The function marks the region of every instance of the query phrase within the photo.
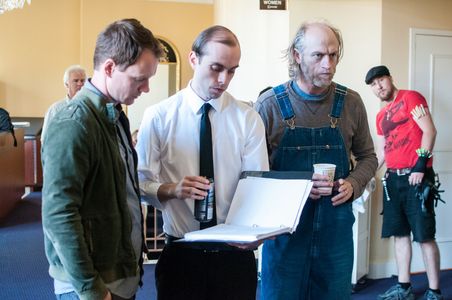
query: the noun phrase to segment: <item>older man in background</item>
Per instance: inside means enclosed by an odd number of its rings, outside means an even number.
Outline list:
[[[42,128],[41,139],[43,140],[50,119],[57,114],[68,101],[72,99],[75,95],[83,86],[85,82],[86,78],[86,72],[84,68],[79,65],[71,65],[65,70],[63,78],[63,83],[67,90],[67,93],[65,98],[52,104],[47,111],[44,119],[43,130]]]

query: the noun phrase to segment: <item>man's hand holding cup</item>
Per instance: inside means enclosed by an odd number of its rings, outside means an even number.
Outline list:
[[[312,179],[313,183],[313,187],[309,196],[313,199],[318,199],[323,196],[327,196],[332,194],[332,190],[334,182],[334,177],[336,165],[332,164],[314,164],[314,173]]]

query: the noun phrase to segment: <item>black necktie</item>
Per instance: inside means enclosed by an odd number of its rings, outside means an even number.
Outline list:
[[[214,173],[212,143],[211,123],[209,118],[208,113],[212,106],[208,103],[205,103],[202,107],[202,111],[200,131],[200,176],[213,179],[214,177]],[[214,196],[213,209],[213,219],[209,222],[199,224],[201,229],[207,228],[213,226],[217,224],[216,215],[216,202]]]

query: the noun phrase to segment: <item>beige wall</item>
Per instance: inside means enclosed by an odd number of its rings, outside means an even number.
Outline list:
[[[181,87],[185,87],[192,75],[192,70],[188,63],[188,54],[191,48],[192,43],[196,36],[204,29],[213,24],[213,5],[201,4],[175,3],[165,3],[155,1],[135,0],[82,0],[82,22],[81,37],[82,49],[81,58],[82,62],[92,68],[92,59],[95,42],[97,35],[107,24],[116,19],[133,17],[138,19],[156,35],[164,37],[173,43],[178,50],[181,58]]]
[[[88,73],[92,74],[92,57],[97,34],[108,24],[117,19],[124,18],[137,18],[156,35],[164,37],[173,43],[180,53],[181,61],[181,87],[185,86],[191,77],[192,72],[187,60],[192,41],[201,30],[213,24],[213,5],[205,4],[167,3],[139,0],[39,0],[21,9],[8,12],[0,16],[0,106],[6,108],[14,116],[43,116],[49,105],[65,96],[65,89],[62,82],[63,73],[66,67],[72,64],[81,64],[88,69]]]
[[[231,29],[237,36],[240,42],[241,48],[241,55],[240,66],[235,73],[235,75],[229,86],[228,91],[238,99],[248,101],[256,101],[260,91],[268,86],[274,86],[288,79],[287,67],[283,59],[283,51],[287,46],[289,38],[289,11],[270,11],[260,10],[256,2],[239,0],[215,0],[215,22],[223,25]],[[244,27],[244,20],[247,21]]]
[[[66,96],[62,79],[64,70],[68,65],[79,62],[79,10],[80,0],[50,1],[43,0],[41,1],[33,1],[31,5],[25,4],[24,9],[7,12],[0,16],[0,106],[5,107],[14,116],[43,116],[46,109],[51,103]]]

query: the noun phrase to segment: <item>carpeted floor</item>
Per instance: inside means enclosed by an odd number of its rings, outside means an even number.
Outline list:
[[[48,264],[44,253],[43,234],[41,224],[41,200],[39,192],[33,192],[26,199],[22,200],[8,217],[0,222],[0,300],[26,300],[30,299],[39,300],[46,300],[55,299],[53,292],[53,283],[47,272]],[[352,294],[352,300],[374,300],[381,293],[397,282],[396,278],[387,278],[389,279],[370,280],[356,287],[356,292]],[[137,294],[137,300],[145,300],[156,299],[154,279],[154,264],[145,264],[144,284]],[[452,271],[442,271],[441,276],[442,290],[446,300],[452,300]],[[412,277],[413,286],[417,299],[421,299],[427,285],[426,274],[419,274]]]
[[[38,193],[18,203],[14,210],[0,225],[0,299],[6,300],[39,299],[55,299],[52,288],[52,281],[47,273],[48,266],[44,251],[43,236],[41,224],[41,207],[40,194]]]
[[[394,277],[375,280],[368,280],[363,289],[354,293],[352,296],[352,300],[372,300],[376,299],[377,295],[382,293],[397,283],[397,276],[392,276]],[[413,288],[413,291],[416,297],[415,299],[424,299],[423,296],[425,292],[428,287],[427,277],[425,273],[420,274],[412,275],[411,280]],[[440,275],[441,290],[445,300],[452,300],[452,270],[447,271],[442,271]]]
[[[44,254],[43,234],[41,222],[41,202],[40,193],[35,192],[30,194],[27,198],[19,202],[12,213],[5,219],[0,222],[0,300],[45,300],[56,299],[53,290],[53,282],[48,273],[48,263]],[[144,284],[137,294],[137,300],[145,300],[156,299],[154,280],[154,265],[150,264],[146,264],[144,278],[143,280]]]

